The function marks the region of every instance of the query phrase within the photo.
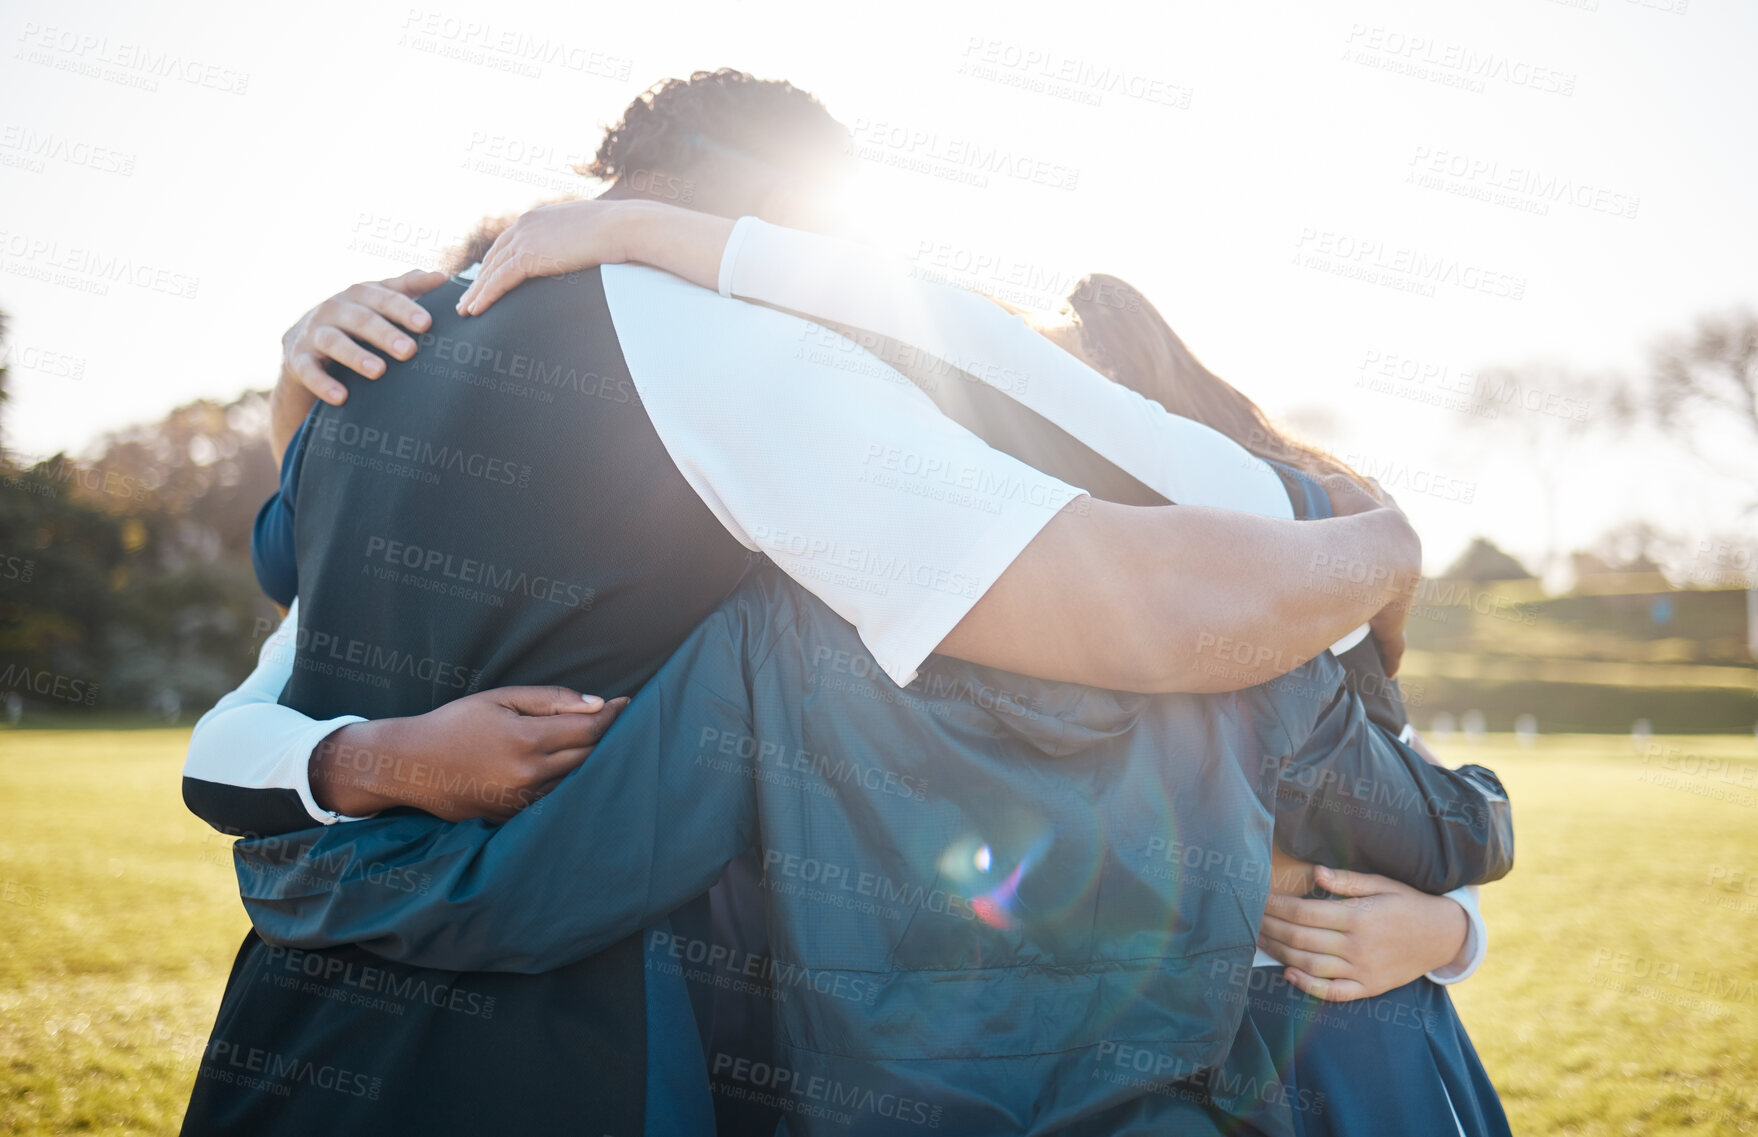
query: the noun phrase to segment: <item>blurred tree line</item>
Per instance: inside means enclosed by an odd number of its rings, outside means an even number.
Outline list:
[[[161,421],[105,436],[83,461],[62,454],[28,461],[0,451],[0,709],[13,716],[51,710],[103,710],[175,716],[204,710],[250,671],[260,621],[276,614],[255,583],[249,560],[249,537],[255,513],[279,478],[266,436],[267,396],[253,391],[227,404],[202,400],[175,409]],[[0,365],[0,411],[6,404],[5,369]]]

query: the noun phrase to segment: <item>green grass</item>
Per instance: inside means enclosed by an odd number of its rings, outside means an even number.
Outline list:
[[[1483,894],[1492,937],[1490,961],[1454,994],[1518,1134],[1709,1134],[1758,1132],[1758,886],[1743,883],[1758,876],[1758,753],[1750,736],[1656,739],[1678,749],[1642,759],[1623,738],[1561,735],[1524,750],[1499,735],[1482,747],[1452,746],[1446,757],[1488,763],[1502,774],[1516,803],[1520,868]],[[244,919],[236,897],[225,843],[183,811],[177,784],[187,729],[127,731],[0,731],[0,795],[8,820],[0,851],[0,1129],[20,1133],[175,1133]]]
[[[1492,948],[1484,970],[1454,991],[1455,1000],[1519,1134],[1713,1134],[1758,1132],[1758,882],[1758,808],[1758,750],[1751,736],[1656,738],[1649,756],[1635,754],[1627,738],[1558,735],[1521,751],[1503,737],[1479,748],[1456,744],[1442,751],[1448,761],[1482,761],[1501,773],[1515,807],[1518,853],[1515,873],[1482,893]]]
[[[181,801],[179,774],[190,731],[183,729],[127,731],[0,731],[0,795],[8,823],[0,835],[0,1047],[0,1131],[24,1133],[176,1133],[233,955],[248,925],[237,896],[227,842],[188,814]]]

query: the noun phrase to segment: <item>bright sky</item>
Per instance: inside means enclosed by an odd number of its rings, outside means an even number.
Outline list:
[[[585,186],[565,168],[587,157],[631,97],[657,78],[728,64],[813,89],[856,134],[874,233],[899,251],[1021,304],[1049,306],[1085,271],[1108,271],[1136,282],[1215,371],[1391,487],[1423,530],[1433,568],[1480,532],[1529,557],[1586,543],[1623,518],[1645,516],[1685,535],[1737,532],[1730,479],[1653,443],[1572,442],[1566,418],[1603,413],[1539,382],[1477,428],[1435,403],[1458,400],[1484,366],[1530,363],[1633,371],[1657,336],[1687,328],[1697,314],[1757,304],[1758,6],[1743,0],[1491,0],[1415,6],[1374,0],[1043,5],[902,2],[868,7],[746,0],[625,5],[463,0],[434,7],[320,0],[294,6],[5,0],[0,84],[0,307],[13,317],[8,447],[31,456],[71,447],[199,396],[229,397],[274,377],[281,332],[307,307],[349,282],[428,264],[477,217]],[[1750,479],[1754,454],[1707,455]]]

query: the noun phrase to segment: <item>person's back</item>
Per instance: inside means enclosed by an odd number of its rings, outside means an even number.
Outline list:
[[[1139,695],[1043,681],[936,655],[903,692],[890,684],[846,624],[806,592],[764,569],[740,590],[773,616],[779,647],[754,651],[750,769],[761,819],[761,865],[773,939],[761,948],[777,1026],[769,1074],[717,1037],[708,1052],[710,1071],[724,1084],[756,1093],[802,1087],[811,1106],[790,1119],[788,1132],[882,1134],[920,1125],[958,1133],[1150,1131],[1223,1134],[1240,1108],[1191,1086],[1169,1096],[1144,1090],[1213,1066],[1257,1082],[1275,1077],[1256,1046],[1234,1047],[1264,893],[1276,776],[1290,743],[1272,690],[1223,695]],[[1140,1040],[1119,1065],[1116,1039]],[[803,714],[785,697],[803,686]]]
[[[533,284],[488,315],[466,323],[451,309],[462,287],[449,283],[424,298],[434,324],[413,362],[393,364],[381,383],[355,383],[345,406],[321,406],[304,428],[297,516],[300,622],[293,673],[280,702],[313,717],[415,715],[477,690],[499,686],[559,684],[608,696],[634,693],[738,581],[750,560],[673,466],[635,395],[595,272]],[[395,965],[355,947],[303,954],[270,947],[253,937],[241,953],[204,1070],[253,1051],[303,1051],[365,1075],[374,1132],[641,1132],[646,1008],[640,937],[542,975],[459,973]],[[188,1118],[198,1132],[269,1132],[335,1131],[337,1100],[302,1090],[284,1098],[214,1079],[200,1082]],[[325,1013],[327,1000],[365,998],[386,1013],[376,1026],[402,1036],[394,1048],[376,1031],[345,1031],[347,1017]],[[250,1002],[233,1003],[232,993],[255,989]],[[482,1094],[484,1080],[510,1092]]]
[[[425,299],[435,323],[416,357],[374,383],[356,383],[343,407],[321,406],[307,427],[297,515],[301,612],[298,668],[281,701],[308,714],[382,717],[420,713],[474,690],[516,684],[565,684],[609,697],[633,693],[738,580],[749,559],[678,472],[653,430],[623,360],[597,271],[529,285],[488,315],[466,321],[449,308],[460,288],[449,283]]]

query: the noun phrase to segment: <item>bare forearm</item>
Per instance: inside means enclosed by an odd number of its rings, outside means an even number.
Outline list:
[[[269,398],[271,440],[277,462],[282,462],[292,438],[318,399],[296,377],[283,370]]]
[[[398,807],[412,807],[450,821],[478,815],[501,821],[541,797],[546,784],[538,776],[513,777],[493,760],[499,748],[516,744],[512,733],[495,732],[474,742],[464,741],[431,714],[348,724],[330,735],[312,753],[308,772],[314,798],[322,808],[356,818]]]
[[[705,288],[717,290],[721,260],[734,224],[732,220],[714,215],[648,201],[627,201],[618,204],[629,215],[623,238],[628,242],[624,251],[627,260],[657,267]]]
[[[393,756],[397,752],[399,731],[404,719],[386,719],[350,724],[335,731],[313,750],[309,763],[308,775],[313,797],[322,808],[347,816],[360,817],[409,802],[400,801],[374,778],[375,755]]]
[[[465,696],[423,714],[350,724],[330,734],[309,756],[308,775],[314,799],[326,810],[357,817],[398,806],[414,807],[450,821],[477,816],[500,822],[535,802],[585,759],[629,700],[583,695],[566,687],[502,687]]]
[[[1371,619],[1405,588],[1417,570],[1421,552],[1403,519],[1387,510],[1318,522],[1290,522],[1203,511],[1181,519],[1182,534],[1164,570],[1152,574],[1159,610],[1148,624],[1167,634],[1162,646],[1168,668],[1161,689],[1200,692],[1239,690],[1275,678],[1312,659],[1350,631]]]
[[[1395,908],[1379,913],[1369,913],[1366,918],[1384,920],[1389,927],[1381,930],[1392,944],[1405,973],[1418,976],[1457,964],[1468,945],[1469,921],[1463,907],[1449,896],[1434,896],[1418,892],[1408,895],[1408,912]]]
[[[412,807],[449,820],[470,816],[491,816],[525,806],[541,795],[497,777],[485,747],[477,747],[474,763],[443,751],[444,730],[436,732],[429,716],[411,716],[353,723],[336,730],[312,751],[308,772],[314,798],[321,807],[347,816],[363,817],[396,807]]]
[[[1293,522],[1191,507],[1135,508],[1086,499],[1052,520],[939,647],[944,654],[1043,678],[1142,692],[1211,692],[1243,689],[1287,673],[1381,610],[1417,569],[1421,549],[1401,517],[1388,510],[1317,522]]]

